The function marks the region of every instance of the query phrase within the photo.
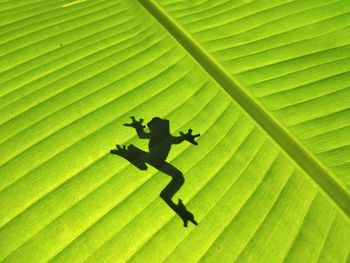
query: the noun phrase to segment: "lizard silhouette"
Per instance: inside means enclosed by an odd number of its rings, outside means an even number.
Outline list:
[[[180,132],[180,136],[174,136],[170,134],[170,124],[168,120],[157,117],[154,117],[151,121],[146,124],[150,132],[145,131],[146,126],[142,124],[144,120],[140,119],[138,122],[133,115],[131,118],[132,122],[124,124],[124,126],[131,127],[135,129],[139,138],[142,139],[149,139],[149,145],[148,143],[149,152],[146,152],[138,148],[131,144],[127,148],[125,145],[121,146],[117,143],[116,149],[109,151],[113,154],[121,156],[137,167],[141,170],[147,170],[147,163],[160,171],[168,175],[172,178],[169,184],[161,191],[160,196],[175,213],[179,215],[183,221],[185,227],[187,227],[189,221],[195,225],[199,225],[192,214],[187,209],[180,198],[177,205],[172,200],[173,196],[180,190],[185,181],[183,174],[175,167],[166,161],[172,145],[187,141],[195,145],[199,145],[195,140],[195,138],[200,136],[200,134],[193,135],[190,128],[187,133]]]

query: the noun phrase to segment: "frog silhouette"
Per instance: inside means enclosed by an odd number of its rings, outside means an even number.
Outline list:
[[[124,124],[124,126],[135,128],[137,134],[140,139],[148,139],[149,141],[148,147],[150,152],[146,152],[138,148],[133,145],[125,146],[116,145],[116,149],[110,150],[111,154],[119,155],[141,170],[147,170],[147,163],[158,170],[170,176],[172,181],[161,191],[160,196],[166,203],[183,221],[185,227],[187,227],[189,222],[198,225],[197,221],[194,218],[194,216],[186,207],[180,198],[177,204],[173,202],[172,198],[179,190],[183,185],[185,181],[184,177],[181,171],[166,161],[172,145],[181,143],[186,140],[194,145],[199,145],[194,139],[200,136],[200,134],[193,135],[190,128],[187,133],[180,132],[180,136],[173,136],[170,132],[170,125],[169,120],[163,119],[155,116],[147,125],[149,132],[145,131],[146,126],[143,125],[143,118],[137,121],[133,115],[131,118],[132,122]]]

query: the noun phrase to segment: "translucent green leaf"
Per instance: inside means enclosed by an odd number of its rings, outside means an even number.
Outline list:
[[[349,258],[350,237],[349,94],[349,4],[347,0],[333,1],[243,1],[219,0],[215,1],[83,0],[45,1],[31,0],[7,1],[0,2],[0,260],[6,262],[197,262],[347,262]],[[123,159],[108,153],[117,144],[133,144],[146,150],[148,141],[139,139],[130,128],[123,126],[131,115],[147,119],[159,116],[169,119],[173,135],[190,128],[201,133],[197,147],[185,142],[172,148],[168,161],[184,173],[186,182],[174,199],[181,198],[199,222],[198,226],[183,227],[181,220],[158,196],[171,178],[152,168],[142,172]]]

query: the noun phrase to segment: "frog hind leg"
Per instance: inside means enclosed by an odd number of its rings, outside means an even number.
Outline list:
[[[129,161],[132,164],[141,170],[147,170],[147,166],[145,162],[148,153],[141,150],[133,145],[129,145],[127,148],[125,145],[121,146],[120,145],[116,145],[116,149],[111,150],[110,153],[118,155]]]

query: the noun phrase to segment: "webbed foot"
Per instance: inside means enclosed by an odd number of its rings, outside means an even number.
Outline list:
[[[127,148],[125,145],[121,146],[118,143],[116,146],[117,149],[114,149],[110,151],[111,154],[115,154],[120,156],[127,160],[132,164],[141,170],[147,170],[147,166],[145,162],[145,152],[130,144]]]
[[[183,221],[184,225],[184,227],[187,227],[189,221],[195,225],[198,225],[198,222],[194,219],[194,215],[190,212],[187,209],[183,203],[181,199],[179,199],[177,207],[177,211],[179,216],[180,216]]]
[[[117,149],[114,149],[110,151],[111,154],[115,154],[119,155],[123,157],[127,157],[128,153],[128,151],[125,145],[121,146],[118,143],[116,146]]]

